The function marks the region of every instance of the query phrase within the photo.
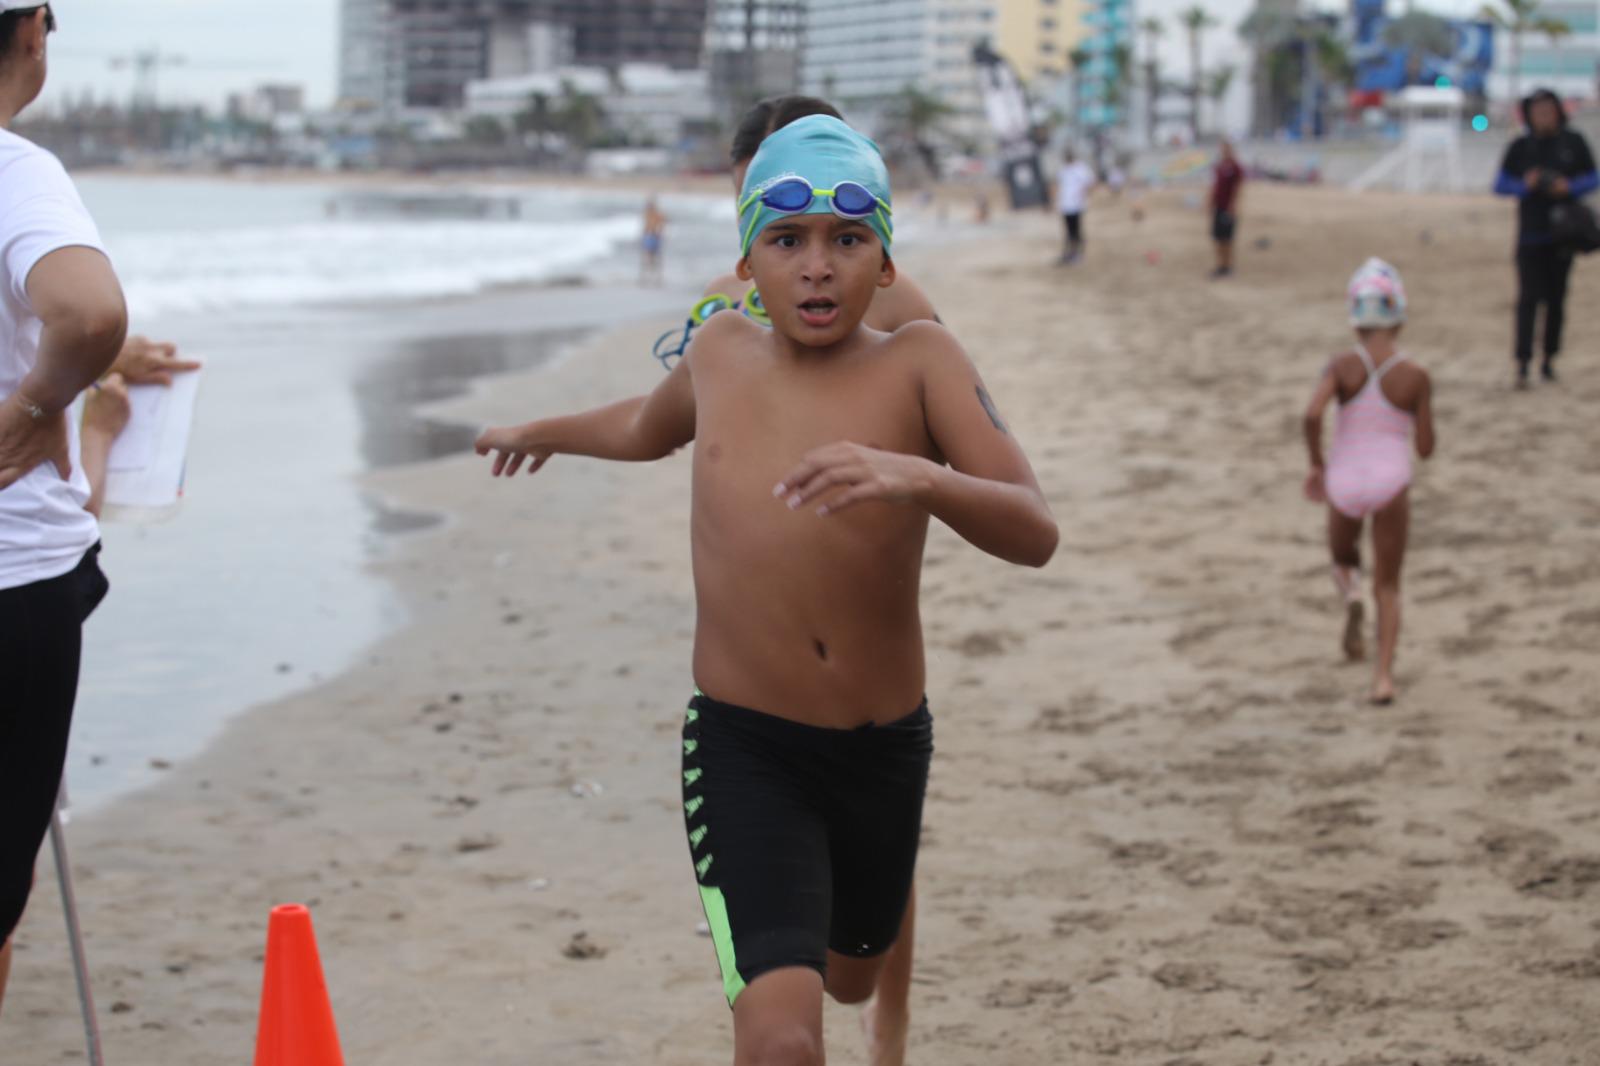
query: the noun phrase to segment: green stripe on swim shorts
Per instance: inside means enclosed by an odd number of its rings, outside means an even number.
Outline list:
[[[708,832],[709,826],[700,826],[689,833],[689,838],[692,850],[697,849]]]
[[[693,739],[683,741],[684,755],[691,755],[697,750],[698,742]]]
[[[730,1009],[746,985],[738,971],[730,923],[724,898],[720,888],[701,886],[699,890],[704,910],[715,947],[724,984],[725,993]]]
[[[696,796],[687,801],[684,806],[687,815],[691,817],[700,809],[704,802],[704,797],[700,796]]]
[[[697,720],[699,716],[698,710],[690,706],[686,711],[686,721],[693,722]]]
[[[684,772],[684,782],[686,786],[691,786],[703,776],[703,768],[696,767]]]

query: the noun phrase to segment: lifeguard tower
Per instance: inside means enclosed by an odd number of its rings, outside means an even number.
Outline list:
[[[1394,185],[1408,192],[1440,190],[1459,191],[1464,187],[1460,142],[1465,101],[1464,93],[1459,88],[1412,86],[1401,91],[1392,99],[1402,121],[1402,135],[1400,144],[1352,182],[1349,189],[1357,193],[1380,184]]]

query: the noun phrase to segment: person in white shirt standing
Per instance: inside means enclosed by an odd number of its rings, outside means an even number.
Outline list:
[[[1075,262],[1081,257],[1084,242],[1083,231],[1083,218],[1089,194],[1097,182],[1094,172],[1088,165],[1078,159],[1075,151],[1068,149],[1057,179],[1056,197],[1058,209],[1063,217],[1065,226],[1066,244],[1058,264],[1064,265]]]
[[[9,969],[11,939],[30,891],[33,866],[52,814],[63,767],[78,677],[82,623],[108,588],[96,560],[100,540],[76,424],[68,412],[76,399],[114,365],[126,336],[127,318],[122,290],[91,219],[69,177],[54,156],[8,130],[14,119],[40,93],[46,78],[46,38],[56,25],[50,6],[27,0],[0,0],[0,188],[0,686],[0,944],[0,999]]]

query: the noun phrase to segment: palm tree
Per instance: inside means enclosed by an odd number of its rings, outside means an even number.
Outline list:
[[[1252,47],[1252,129],[1258,134],[1271,134],[1284,110],[1284,104],[1294,93],[1294,80],[1290,75],[1286,49],[1298,34],[1297,19],[1293,8],[1272,0],[1258,0],[1257,6],[1239,27],[1239,33]]]
[[[1522,60],[1522,34],[1537,27],[1542,0],[1501,0],[1505,8],[1504,12],[1492,3],[1485,4],[1480,13],[1480,17],[1493,23],[1511,35],[1511,55],[1510,86],[1513,103],[1521,99],[1520,86],[1520,75]]]
[[[1197,143],[1200,135],[1200,105],[1202,72],[1201,61],[1201,37],[1204,31],[1219,24],[1201,4],[1196,4],[1179,12],[1179,20],[1187,32],[1190,57],[1190,82],[1189,87],[1191,136]]]
[[[1323,28],[1314,39],[1311,56],[1321,79],[1326,83],[1346,88],[1354,77],[1355,67],[1344,38],[1339,34]]]
[[[931,142],[933,135],[941,133],[945,121],[954,113],[954,109],[940,97],[907,83],[889,102],[886,115],[892,127],[908,141],[919,155],[934,179],[939,177],[938,157]]]
[[[1147,143],[1154,147],[1157,116],[1157,106],[1160,93],[1159,68],[1157,53],[1158,42],[1165,32],[1165,25],[1159,18],[1146,17],[1139,24],[1139,32],[1143,36],[1145,45],[1144,76],[1146,93],[1145,104],[1145,122]]]
[[[586,154],[600,136],[606,118],[603,105],[597,97],[580,90],[570,80],[563,80],[561,87],[561,105],[555,117],[557,126],[566,137],[569,147],[579,155]]]
[[[1080,46],[1071,51],[1068,57],[1070,69],[1070,83],[1072,99],[1072,128],[1074,141],[1081,136],[1082,112],[1083,75],[1092,58],[1088,50]]]
[[[1107,83],[1106,101],[1109,108],[1119,110],[1126,97],[1126,91],[1132,85],[1133,59],[1131,46],[1125,42],[1113,45],[1110,55],[1114,71]]]
[[[1551,44],[1554,73],[1559,76],[1561,72],[1561,49],[1562,41],[1573,33],[1572,27],[1563,19],[1547,17],[1539,19],[1532,29],[1547,36]]]
[[[1207,96],[1212,100],[1213,116],[1220,114],[1221,107],[1234,79],[1236,72],[1236,67],[1230,64],[1214,69],[1208,73],[1205,87]]]

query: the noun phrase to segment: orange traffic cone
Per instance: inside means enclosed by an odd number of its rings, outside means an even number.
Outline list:
[[[308,909],[296,903],[275,907],[270,914],[263,986],[254,1066],[344,1066],[337,1033]]]

